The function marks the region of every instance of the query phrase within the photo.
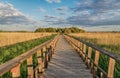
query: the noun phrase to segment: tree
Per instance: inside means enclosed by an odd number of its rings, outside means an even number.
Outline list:
[[[49,27],[50,28],[46,28],[46,32],[56,32],[56,29],[55,28]]]
[[[66,34],[72,33],[71,32],[70,28],[65,28],[64,31],[65,35]]]
[[[81,29],[80,29],[77,27],[64,28],[56,28],[58,29],[50,27],[48,28],[40,28],[36,29],[35,33],[36,32],[53,32],[64,33],[68,34],[69,33],[76,33],[85,32],[85,30]]]
[[[34,31],[36,32],[46,32],[45,28],[39,28]]]

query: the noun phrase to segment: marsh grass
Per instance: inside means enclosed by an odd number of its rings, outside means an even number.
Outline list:
[[[36,39],[41,38],[47,36],[49,36],[53,33],[24,33],[18,32],[20,33],[16,32],[9,32],[11,33],[5,32],[0,32],[0,47],[1,47],[14,44],[27,41]]]

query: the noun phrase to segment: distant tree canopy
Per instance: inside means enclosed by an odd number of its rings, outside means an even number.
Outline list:
[[[54,28],[51,27],[47,28],[39,28],[34,31],[37,32],[53,32],[64,33],[68,34],[66,33],[76,33],[85,32],[85,30],[81,29],[80,29],[77,27],[64,28]]]

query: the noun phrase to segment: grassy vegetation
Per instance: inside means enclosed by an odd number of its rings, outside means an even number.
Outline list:
[[[0,49],[0,64],[4,63],[9,60],[27,51],[35,47],[35,46],[39,45],[48,40],[49,40],[55,36],[56,35],[53,35],[45,37],[32,40],[31,40],[24,42],[18,43],[14,45],[2,47]],[[27,68],[26,61],[22,63],[21,66],[21,73],[22,77],[20,78],[27,78]],[[11,78],[11,73],[9,72],[7,73],[1,77],[0,78]],[[33,58],[35,58],[33,61],[34,63],[34,68],[35,66],[37,63],[36,64],[36,55],[34,55]]]
[[[30,40],[39,38],[51,35],[53,33],[35,33],[21,32],[0,32],[0,47],[4,46],[9,45],[15,44],[19,42],[22,42]]]
[[[76,37],[79,37],[84,40],[97,46],[107,50],[114,53],[119,54],[120,54],[120,33],[82,33],[78,34],[69,34]],[[108,56],[105,55],[101,53],[100,56],[99,64],[101,68],[105,70],[107,73],[108,61]],[[115,69],[114,78],[120,78],[120,63],[118,62],[116,62]],[[98,74],[100,74],[99,71]]]
[[[31,40],[24,42],[19,43],[9,46],[5,46],[0,48],[0,64],[1,64],[19,55],[33,48],[38,45],[39,45],[44,42],[54,37],[54,35],[50,36],[45,37],[32,40]]]

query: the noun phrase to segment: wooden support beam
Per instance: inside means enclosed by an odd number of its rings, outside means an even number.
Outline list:
[[[107,78],[114,78],[114,72],[115,64],[115,60],[113,58],[109,57],[109,61],[108,70]]]
[[[88,47],[88,55],[89,59],[87,59],[87,65],[89,69],[90,66],[90,61],[92,53],[92,48],[90,47]]]
[[[94,62],[98,67],[99,60],[100,52],[96,50],[95,54],[95,58]],[[94,67],[94,73],[93,74],[95,78],[97,78],[97,69],[98,69],[95,65]]]
[[[20,64],[18,64],[18,65],[11,69],[12,77],[13,78],[21,78],[20,75]]]
[[[38,76],[39,70],[36,70],[35,73],[35,78],[38,78],[39,74]]]
[[[103,78],[103,74],[104,73],[100,72],[100,78]]]
[[[40,63],[39,72],[43,72],[41,71],[42,69],[41,65],[42,63],[42,57],[41,50],[39,50],[37,51],[37,55],[38,59],[37,57],[38,63],[39,65]]]
[[[81,52],[82,60],[84,55],[83,52],[83,44],[84,43],[80,42],[80,46]]]
[[[49,67],[48,66],[48,49],[47,47],[45,54],[45,68]]]
[[[84,52],[83,57],[83,61],[87,60],[86,59],[86,44],[83,44],[83,54]]]
[[[28,78],[34,78],[34,74],[33,65],[32,57],[31,55],[28,59],[27,57],[27,64],[28,74]]]

